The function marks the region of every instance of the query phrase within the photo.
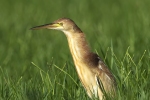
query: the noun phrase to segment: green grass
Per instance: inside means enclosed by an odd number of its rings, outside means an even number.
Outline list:
[[[65,0],[53,1],[47,0],[43,1],[35,0],[1,0],[0,8],[0,100],[90,100],[80,82],[77,75],[69,50],[66,37],[62,32],[51,30],[45,30],[33,31],[29,30],[31,27],[51,22],[62,17],[67,17],[73,19],[80,28],[86,33],[87,39],[93,51],[98,53],[103,60],[104,60],[115,76],[118,86],[116,100],[150,100],[150,45],[149,47],[150,39],[150,15],[149,11],[150,5],[150,0],[127,0],[123,1],[115,0],[112,1],[108,0],[102,1],[104,0],[97,1],[77,0],[69,1]]]

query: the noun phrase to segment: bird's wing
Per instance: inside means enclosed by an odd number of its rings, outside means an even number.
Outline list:
[[[95,75],[97,84],[100,89],[104,95],[105,92],[106,93],[102,82],[98,76],[99,75]]]
[[[105,77],[107,77],[107,79],[112,80],[114,80],[114,77],[108,68],[101,59],[100,61],[99,59],[98,69],[102,71],[99,71],[103,74],[104,74]]]
[[[95,77],[96,77],[96,81],[98,85],[103,93],[106,91],[109,91],[114,88],[115,82],[114,76],[112,74],[109,70],[107,66],[104,64],[102,60],[99,60],[99,65],[98,63],[97,71]]]

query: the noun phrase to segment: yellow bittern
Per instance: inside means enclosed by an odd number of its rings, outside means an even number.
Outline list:
[[[111,94],[111,96],[114,96],[116,87],[115,84],[116,84],[115,79],[111,72],[98,55],[92,52],[91,51],[87,42],[86,43],[85,35],[81,30],[74,22],[74,21],[68,18],[62,18],[57,20],[52,23],[38,26],[31,28],[32,30],[41,29],[53,29],[63,31],[66,36],[68,40],[69,47],[72,55],[75,66],[80,80],[82,83],[86,91],[90,98],[91,98],[94,96],[95,96],[102,100],[104,98],[104,94],[107,93]]]

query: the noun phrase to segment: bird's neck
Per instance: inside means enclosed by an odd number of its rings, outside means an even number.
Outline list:
[[[87,55],[91,52],[87,42],[86,43],[85,37],[83,33],[77,33],[76,35],[71,37],[72,38],[68,37],[67,36],[68,40],[69,46],[71,53],[73,57],[73,59],[74,59],[78,60],[83,61]]]
[[[86,40],[85,37],[84,33],[73,33],[63,32],[65,33],[67,37],[70,50],[75,64],[78,62],[82,63],[86,64],[84,63],[91,64],[97,64],[97,55],[93,53],[92,53]],[[96,61],[91,61],[94,60]]]

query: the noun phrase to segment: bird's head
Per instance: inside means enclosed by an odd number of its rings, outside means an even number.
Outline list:
[[[53,22],[54,23],[46,24],[42,25],[31,28],[32,30],[43,29],[52,29],[59,30],[65,32],[76,32],[76,31],[80,32],[78,31],[82,32],[81,31],[78,27],[74,22],[75,21],[70,20],[72,19],[66,18],[63,18],[59,19]]]

